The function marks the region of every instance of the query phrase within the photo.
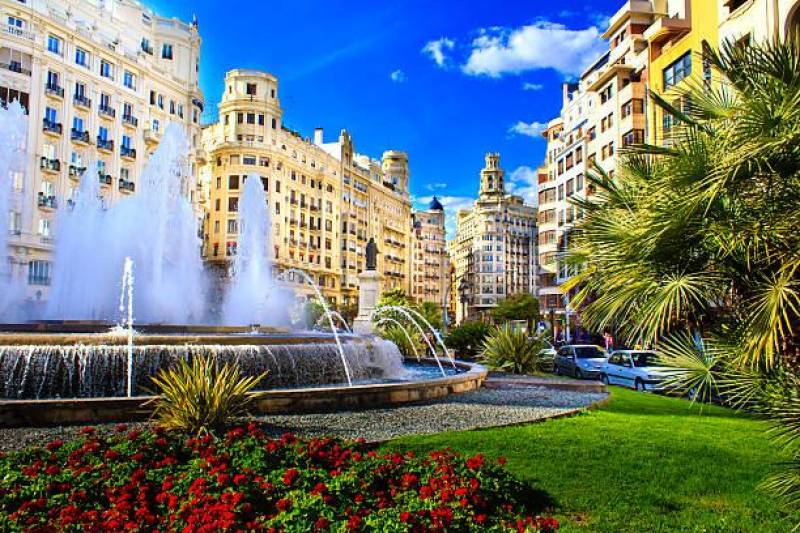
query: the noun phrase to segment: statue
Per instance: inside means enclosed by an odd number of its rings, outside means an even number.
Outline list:
[[[374,238],[371,238],[366,247],[366,271],[375,271],[377,266],[377,258],[378,250],[377,245],[374,240]]]

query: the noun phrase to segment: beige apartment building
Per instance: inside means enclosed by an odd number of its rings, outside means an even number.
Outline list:
[[[382,290],[399,287],[409,293],[412,243],[411,204],[408,189],[408,157],[404,152],[386,151],[380,162],[357,153],[349,133],[343,129],[335,142],[325,142],[323,130],[317,129],[310,140],[283,126],[277,79],[270,74],[251,70],[231,70],[226,76],[218,121],[204,128],[202,134],[202,151],[208,163],[200,169],[208,200],[208,209],[204,226],[204,258],[225,273],[236,251],[238,200],[245,176],[259,175],[267,193],[272,220],[272,242],[276,276],[289,269],[302,269],[320,286],[325,297],[335,304],[349,305],[357,301],[358,275],[365,267],[365,248],[370,238],[374,238],[379,248],[377,271],[382,275]],[[297,290],[310,296],[314,291],[289,273],[287,280],[296,282]]]
[[[456,300],[456,321],[489,320],[491,311],[499,301],[516,294],[536,294],[537,283],[536,208],[525,204],[521,197],[507,194],[505,187],[505,173],[500,164],[500,154],[490,153],[485,156],[485,167],[481,170],[479,195],[472,209],[462,210],[458,213],[456,235],[449,245],[450,258],[455,270],[450,289],[458,293]]]
[[[443,206],[434,195],[427,209],[414,211],[413,216],[411,290],[411,296],[418,302],[431,302],[443,308],[447,305],[446,297],[450,281],[450,268],[446,246],[445,212]]]
[[[643,34],[653,21],[654,13],[650,2],[630,1],[612,17],[603,37],[609,42],[609,50],[584,72],[578,81],[563,85],[563,104],[560,116],[550,121],[543,134],[547,141],[547,150],[544,164],[539,171],[538,236],[540,309],[545,316],[563,315],[568,312],[565,295],[560,286],[571,276],[570,268],[561,259],[569,244],[570,231],[583,214],[570,202],[575,198],[585,198],[594,192],[586,179],[587,172],[593,172],[595,163],[613,178],[618,148],[644,141],[646,125],[646,89],[648,58],[648,48]]]
[[[162,130],[173,121],[186,127],[192,147],[198,146],[203,98],[198,86],[200,43],[197,25],[160,17],[135,0],[106,0],[101,2],[82,0],[0,0],[4,30],[0,34],[0,99],[4,103],[19,99],[29,116],[27,151],[28,159],[25,175],[15,176],[10,241],[12,276],[27,280],[31,299],[45,299],[50,279],[53,239],[57,230],[55,217],[57,208],[70,201],[82,174],[91,162],[97,161],[103,197],[108,205],[136,191],[137,181],[150,154],[157,147]],[[199,201],[193,177],[187,193],[195,201]],[[193,152],[188,170],[197,176],[197,160]]]

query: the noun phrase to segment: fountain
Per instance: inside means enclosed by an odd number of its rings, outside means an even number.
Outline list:
[[[200,355],[213,355],[221,363],[236,363],[247,377],[268,372],[257,387],[265,392],[257,398],[255,412],[337,409],[347,406],[369,406],[430,399],[479,387],[487,373],[481,366],[461,363],[445,371],[434,348],[415,319],[405,311],[427,342],[434,359],[416,356],[417,362],[404,360],[395,344],[370,335],[354,335],[344,318],[330,308],[319,287],[307,273],[293,268],[276,277],[272,271],[268,197],[257,175],[246,178],[240,201],[239,242],[220,318],[208,312],[207,273],[201,260],[196,218],[187,197],[187,140],[179,126],[170,125],[138,182],[138,193],[106,206],[96,164],[89,166],[73,199],[58,211],[53,281],[45,316],[46,321],[10,324],[8,315],[0,315],[0,425],[79,422],[84,423],[140,417],[155,374],[160,370]],[[311,287],[322,306],[330,333],[294,332],[277,326],[285,324],[289,299],[285,287],[288,275]],[[14,153],[6,141],[14,136],[0,137],[0,179],[8,174]],[[18,309],[20,298],[0,284],[0,301]],[[0,180],[0,210],[9,203],[5,180]],[[13,120],[0,112],[0,132],[11,131]],[[344,326],[345,333],[336,328],[335,319]],[[6,242],[0,239],[0,251],[6,250]],[[0,236],[5,239],[7,228],[2,226]],[[0,283],[9,283],[0,271]],[[219,321],[226,325],[202,325]]]
[[[21,292],[11,278],[12,274],[9,263],[4,256],[8,246],[8,237],[12,228],[9,227],[10,219],[9,213],[16,204],[13,185],[14,176],[23,173],[26,159],[25,147],[27,132],[27,118],[24,110],[18,101],[14,101],[5,108],[0,108],[0,174],[0,322],[4,320],[10,320],[16,316],[18,307],[17,303]]]
[[[134,301],[140,321],[183,323],[201,323],[206,317],[206,278],[201,257],[196,218],[187,196],[186,172],[188,143],[180,126],[172,124],[166,130],[158,148],[149,161],[139,181],[137,193],[121,200],[111,207],[106,206],[100,188],[97,167],[92,165],[83,173],[79,190],[73,204],[64,203],[60,208],[56,238],[53,280],[46,316],[54,320],[113,320],[116,315],[115,296],[117,289],[117,273],[121,271],[126,257],[131,257],[137,266],[139,285]]]

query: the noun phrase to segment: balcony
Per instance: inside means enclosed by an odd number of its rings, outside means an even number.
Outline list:
[[[63,124],[59,123],[52,122],[44,118],[43,123],[43,132],[54,135],[61,135],[63,132]]]
[[[50,96],[57,98],[64,98],[64,89],[56,84],[47,83],[45,87],[45,93]]]
[[[116,114],[114,109],[109,106],[100,105],[98,109],[98,112],[101,117],[105,117],[110,119],[114,119]]]
[[[6,25],[5,33],[9,35],[15,36],[30,41],[35,42],[36,38],[34,33],[10,24]]]
[[[61,162],[57,159],[50,159],[46,157],[41,157],[40,163],[40,167],[43,171],[51,173],[56,173],[60,172],[61,168]]]
[[[138,119],[135,117],[131,115],[123,115],[122,118],[122,122],[124,126],[127,126],[135,128],[138,127]]]
[[[18,61],[13,61],[13,60],[8,63],[0,63],[0,66],[12,72],[25,75],[27,76],[31,76],[31,70],[22,66],[22,64]]]
[[[71,178],[75,179],[79,179],[86,171],[86,167],[79,167],[73,164],[71,164],[68,171]]]
[[[92,103],[90,99],[82,95],[75,95],[73,99],[74,105],[86,109],[90,109]]]
[[[37,203],[40,208],[51,209],[57,209],[57,198],[53,195],[46,195],[42,192],[40,192],[37,199]]]
[[[121,146],[121,157],[131,159],[136,159],[137,154],[136,149],[129,147],[125,146]]]
[[[144,139],[146,143],[151,144],[158,144],[160,141],[160,134],[158,131],[151,129],[146,129],[144,132]]]
[[[98,175],[100,184],[102,185],[109,186],[112,184],[113,180],[112,176],[107,174],[104,174],[102,171],[98,171]]]
[[[119,184],[119,190],[123,192],[135,192],[135,183],[131,181],[126,180],[120,177]]]
[[[104,139],[100,137],[97,137],[97,146],[98,150],[110,152],[114,151],[114,141],[112,140]]]
[[[71,132],[71,138],[74,142],[78,143],[87,144],[87,145],[91,143],[90,136],[88,131],[79,131],[73,128]]]

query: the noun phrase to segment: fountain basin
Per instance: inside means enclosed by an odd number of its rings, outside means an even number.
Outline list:
[[[480,388],[488,374],[487,369],[477,364],[455,361],[458,373],[444,377],[415,381],[402,381],[362,384],[351,386],[334,386],[280,389],[261,392],[251,408],[251,415],[329,411],[378,407],[437,399],[451,394],[467,392]],[[127,398],[116,397],[110,398],[53,399],[37,400],[0,400],[0,425],[5,427],[36,426],[59,424],[91,424],[111,422],[142,420],[150,416],[151,406],[144,405],[153,397],[141,397]],[[432,359],[422,359],[422,365],[435,366],[436,362]]]

